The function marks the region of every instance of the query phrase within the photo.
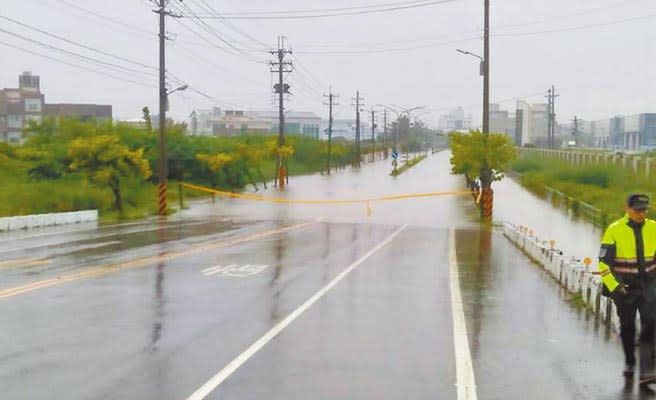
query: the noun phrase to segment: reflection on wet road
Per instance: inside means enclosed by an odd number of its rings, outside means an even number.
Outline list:
[[[161,224],[157,220],[109,226],[80,226],[3,235],[0,239],[0,397],[11,399],[198,399],[308,399],[457,398],[461,377],[457,368],[450,282],[450,229],[455,229],[456,267],[478,399],[596,399],[641,398],[636,387],[623,388],[621,348],[617,339],[589,313],[571,304],[561,289],[506,241],[497,229],[479,228],[470,198],[460,196],[373,204],[371,217],[361,205],[314,206],[278,205],[237,200],[200,201]],[[292,178],[290,189],[282,194],[271,190],[264,193],[298,198],[350,198],[462,189],[461,179],[448,175],[448,153],[435,154],[398,178],[389,177],[389,165],[382,162],[332,174]],[[544,202],[524,192],[514,182],[503,182],[496,190],[496,217],[531,226],[567,246],[573,240],[596,247],[596,232],[586,225],[573,222]]]

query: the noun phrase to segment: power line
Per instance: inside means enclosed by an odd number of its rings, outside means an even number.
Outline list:
[[[105,15],[96,13],[92,11],[77,5],[71,3],[65,0],[59,0],[57,1],[67,6],[78,10],[89,15],[91,15],[99,19],[109,21],[115,24],[123,27],[131,31],[143,34],[146,34],[152,37],[156,37],[156,34],[132,25],[127,24],[119,20],[114,19]]]
[[[230,22],[220,14],[209,4],[204,0],[200,0],[206,7],[206,9],[210,11],[210,13],[216,16],[223,21],[223,23],[236,33],[237,33],[256,43],[261,46],[264,51],[268,48],[268,45],[257,39],[252,36],[246,32],[240,29]],[[190,0],[197,4],[195,0]]]
[[[403,1],[399,2],[378,4],[374,5],[360,6],[344,7],[340,8],[318,9],[294,10],[265,11],[239,12],[224,12],[223,15],[253,15],[286,14],[299,14],[325,12],[332,12],[354,10],[371,9],[394,6],[407,5],[418,3],[424,3],[429,0],[413,0],[409,1]]]
[[[294,55],[292,56],[294,60],[298,70],[304,75],[305,75],[318,86],[323,87],[327,86],[323,84],[321,80],[316,77],[310,70],[309,68],[305,67],[304,63],[302,63],[299,59],[299,58]]]
[[[0,32],[49,49],[90,62],[97,64],[100,64],[106,67],[118,70],[130,72],[134,74],[139,74],[151,77],[154,74],[108,62],[90,57],[54,46],[48,44],[34,39],[2,29],[0,29]]]
[[[207,64],[208,65],[223,71],[239,77],[243,79],[250,79],[241,73],[228,68],[208,58],[202,56],[188,48],[179,44],[180,43],[175,43],[175,45],[170,47],[173,49],[179,49],[191,56]]]
[[[295,52],[301,54],[315,54],[338,55],[356,55],[373,54],[386,53],[401,52],[442,46],[476,40],[480,40],[479,36],[472,37],[441,42],[437,42],[421,45],[402,47],[380,49],[364,50],[356,50],[348,51],[350,50],[336,51],[306,51],[300,50]]]
[[[586,29],[588,28],[612,25],[635,21],[648,19],[656,17],[656,14],[648,14],[639,16],[622,19],[600,23],[588,24],[575,26],[571,27],[554,29],[550,30],[546,30],[530,32],[516,33],[503,33],[492,35],[494,37],[512,37],[527,36],[538,35],[548,33],[552,33],[563,32]]]
[[[232,52],[228,49],[225,48],[218,45],[210,39],[207,38],[189,26],[178,19],[175,21],[187,30],[199,38],[207,42],[211,48],[214,48],[222,51],[228,54],[238,56]]]
[[[70,63],[47,55],[42,54],[17,46],[4,42],[0,41],[0,45],[8,47],[30,54],[40,57],[63,64],[76,68],[90,72],[126,82],[132,83],[136,85],[152,88],[158,87],[154,85],[149,85],[145,83],[131,80],[126,78],[119,77],[102,71],[99,71],[95,69],[87,68],[81,65],[77,64]]]
[[[385,13],[403,10],[430,6],[440,4],[449,3],[457,0],[434,0],[432,1],[425,1],[421,3],[395,6],[377,9],[371,9],[354,11],[334,12],[321,13],[302,15],[265,15],[261,16],[247,15],[236,15],[221,17],[226,19],[253,20],[269,20],[292,19],[309,19],[333,17],[339,16],[356,15],[379,13]],[[194,18],[213,19],[217,18],[216,16],[204,14],[206,15],[195,15]]]
[[[238,47],[231,43],[227,40],[212,27],[204,21],[198,17],[196,13],[186,4],[182,2],[182,7],[195,18],[190,20],[196,25],[232,49],[234,50],[230,51],[226,48],[221,48],[225,51],[231,54],[251,62],[263,63],[266,62],[265,60],[256,58],[245,50]],[[180,9],[178,10],[183,12],[185,11]],[[207,41],[204,37],[202,38]]]
[[[43,30],[8,17],[4,16],[0,14],[0,18],[21,26],[32,30],[51,37],[58,39],[70,44],[107,56],[138,66],[154,70],[158,70],[155,67],[120,56],[97,49],[71,40]]]
[[[296,48],[296,53],[315,54],[353,54],[396,51],[402,51],[437,46],[441,45],[442,43],[449,44],[467,40],[480,40],[480,35],[476,36],[470,37],[463,39],[457,39],[446,42],[435,42],[433,38],[422,37],[418,38],[411,38],[395,42],[378,42],[353,44],[297,43]],[[576,13],[570,13],[561,15],[557,15],[550,17],[553,19],[588,13],[596,11],[601,11],[628,5],[624,2],[613,5],[589,9]],[[545,20],[537,20],[527,23],[499,25],[493,25],[495,29],[509,28],[534,25]],[[298,51],[306,48],[331,48],[335,50],[315,51]],[[472,30],[456,33],[459,35],[476,34],[482,32],[482,30]],[[405,44],[413,42],[414,46],[396,47],[389,47],[390,44]],[[515,35],[521,36],[525,34],[502,33],[493,36],[506,35],[510,36]],[[415,45],[419,42],[425,42],[428,41],[428,44]],[[528,34],[545,33],[543,32],[529,32]],[[374,48],[383,46],[382,50]]]

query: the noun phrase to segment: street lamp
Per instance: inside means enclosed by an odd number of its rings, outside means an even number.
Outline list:
[[[420,135],[419,128],[419,123],[422,122],[420,118],[421,116],[426,115],[431,113],[431,111],[425,110],[424,111],[417,113],[414,117],[415,134],[417,137],[421,136],[423,140],[423,147],[424,145],[426,151],[426,155],[428,155],[428,141],[425,129]]]
[[[397,121],[396,128],[393,133],[393,155],[396,154],[398,158],[397,139],[399,132],[399,122],[401,118],[405,114],[409,115],[414,111],[425,108],[425,106],[419,106],[406,109],[397,110],[402,107],[395,106],[393,107],[381,104],[376,104],[377,107],[382,107],[394,113],[397,117]],[[393,158],[392,164],[395,172],[396,172],[398,163],[396,158]]]
[[[188,85],[186,84],[183,85],[171,91],[167,91],[167,96],[177,91],[183,91],[187,89],[188,89]]]

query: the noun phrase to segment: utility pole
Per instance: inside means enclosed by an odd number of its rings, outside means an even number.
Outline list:
[[[485,9],[484,14],[484,55],[483,66],[484,78],[483,121],[483,134],[488,135],[489,133],[489,85],[490,81],[489,70],[490,63],[489,48],[489,0],[484,0],[484,5]]]
[[[572,119],[573,125],[572,137],[574,140],[574,145],[576,146],[580,143],[577,143],[579,135],[579,123],[582,121],[576,117],[578,116],[575,116],[573,120]]]
[[[551,134],[551,125],[552,123],[551,118],[552,96],[552,92],[551,88],[547,91],[547,96],[545,96],[548,100],[548,117],[547,122],[548,126],[547,137],[548,137],[547,148],[551,149],[552,148],[551,141],[552,141]]]
[[[278,49],[270,51],[270,54],[277,56],[277,61],[270,62],[271,72],[278,73],[278,83],[274,85],[274,93],[279,94],[279,127],[278,146],[279,148],[285,145],[285,140],[284,95],[289,93],[290,86],[283,81],[284,73],[292,73],[292,63],[285,60],[285,56],[293,51],[284,49],[284,37],[278,37]],[[279,154],[276,175],[275,186],[283,189],[288,179],[287,171],[285,166],[286,162],[283,158],[282,154]]]
[[[394,125],[393,136],[393,163],[392,161],[393,168],[393,172],[395,173],[397,172],[398,160],[397,162],[398,154],[397,145],[398,137],[400,126],[400,118],[397,114],[396,124]]]
[[[484,83],[483,94],[483,135],[489,136],[489,95],[490,73],[489,69],[490,65],[489,42],[489,29],[490,25],[489,16],[489,0],[484,0],[484,43],[483,66]],[[481,187],[482,195],[480,201],[480,215],[483,220],[491,220],[493,208],[493,192],[491,186],[492,172],[484,159],[480,174]]]
[[[355,103],[356,111],[356,165],[359,166],[361,158],[361,151],[360,144],[361,140],[360,123],[360,114],[361,108],[360,110],[361,105],[360,101],[363,100],[359,95],[359,90],[356,93],[356,98],[351,100],[355,100],[356,104]]]
[[[387,128],[387,109],[384,109],[384,117],[383,138],[383,143],[384,147],[386,146]],[[387,148],[385,148],[385,157],[387,160]]]
[[[329,102],[323,104],[329,106],[329,115],[328,138],[328,150],[327,171],[330,176],[331,170],[331,144],[332,138],[333,116],[333,106],[338,105],[338,103],[334,103],[334,97],[338,97],[332,93],[332,87],[330,87],[328,95],[323,95],[329,99]]]
[[[550,115],[551,125],[551,130],[552,148],[555,148],[556,143],[555,142],[555,136],[557,125],[556,121],[555,104],[556,97],[560,97],[559,96],[556,92],[555,85],[552,85],[552,92],[551,111]]]
[[[375,112],[373,108],[372,107],[371,114],[371,122],[372,152],[372,162],[375,162],[375,130],[376,126],[375,121]]]
[[[165,22],[166,16],[175,16],[167,11],[166,8],[168,1],[164,0],[159,0],[158,9],[153,11],[159,15],[159,146],[158,181],[159,181],[158,190],[158,203],[159,201],[158,214],[165,217],[168,208],[167,201],[168,160],[167,159],[165,130],[166,126],[167,91],[166,86],[165,42],[167,39],[166,35]]]
[[[548,95],[546,96],[548,99],[548,148],[553,149],[555,146],[555,129],[556,125],[555,120],[555,98],[560,96],[556,94],[555,86],[551,85],[553,86],[548,90]]]

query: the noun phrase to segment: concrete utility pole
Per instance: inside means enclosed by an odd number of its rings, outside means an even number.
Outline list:
[[[274,85],[274,93],[279,94],[279,125],[278,148],[285,145],[284,95],[289,93],[290,86],[284,82],[284,73],[292,73],[292,63],[285,60],[285,56],[293,51],[284,49],[284,37],[278,37],[278,49],[270,51],[270,54],[277,56],[277,61],[270,62],[271,68],[271,72],[278,73],[278,83]],[[286,170],[285,161],[281,155],[278,156],[278,164],[276,174],[275,186],[283,189],[288,179],[288,171]]]
[[[375,130],[376,126],[375,121],[375,112],[373,108],[372,107],[371,114],[371,122],[372,152],[372,162],[376,161],[375,160]]]
[[[360,144],[361,140],[360,123],[360,114],[362,103],[360,101],[364,99],[359,96],[359,90],[356,93],[356,98],[351,100],[353,100],[356,102],[355,104],[356,110],[356,165],[359,166],[361,159],[361,151]]]
[[[166,128],[166,117],[167,99],[168,93],[166,87],[165,47],[166,36],[165,23],[166,16],[175,16],[166,10],[167,0],[159,0],[158,9],[153,11],[159,15],[159,146],[158,181],[159,181],[158,190],[158,203],[159,201],[158,214],[165,217],[168,208],[167,201],[168,160],[167,159],[165,130]],[[185,90],[186,86],[178,89]]]
[[[484,75],[483,114],[483,134],[488,135],[489,133],[489,85],[490,81],[489,70],[490,61],[489,50],[489,0],[484,0],[484,5],[485,9],[484,16],[484,48],[483,71]]]
[[[484,82],[483,97],[483,134],[488,137],[489,133],[489,90],[490,78],[489,69],[490,65],[489,42],[489,28],[490,24],[489,17],[489,0],[484,0],[484,44],[483,67]],[[487,220],[491,220],[492,216],[493,200],[493,192],[491,188],[492,178],[492,171],[484,160],[481,170],[480,176],[482,195],[480,201],[480,214],[482,219]]]
[[[329,94],[323,96],[328,98],[329,102],[323,104],[329,106],[329,120],[328,133],[327,131],[328,137],[328,148],[327,171],[330,176],[331,170],[331,148],[333,120],[333,106],[337,105],[339,104],[334,102],[334,97],[338,97],[332,93],[332,87],[330,87]]]

